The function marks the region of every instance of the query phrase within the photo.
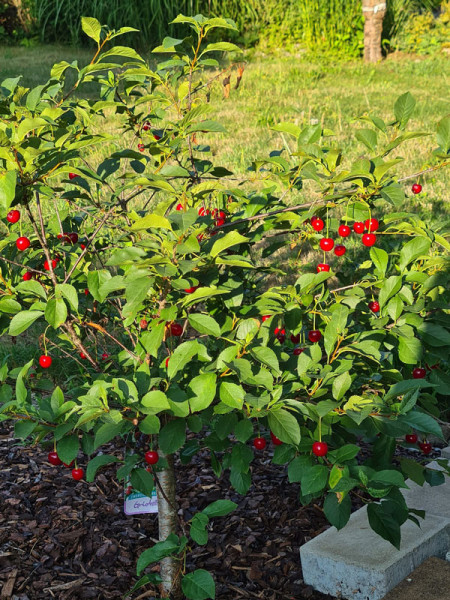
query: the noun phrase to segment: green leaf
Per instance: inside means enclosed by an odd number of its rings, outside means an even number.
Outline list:
[[[368,505],[367,512],[370,526],[376,533],[396,547],[399,551],[401,538],[400,525],[389,512],[385,511],[383,506],[384,502],[377,504],[373,502]]]
[[[414,337],[398,336],[399,344],[398,348],[399,358],[403,363],[408,364],[415,364],[419,363],[422,357],[423,347],[421,341]]]
[[[189,600],[200,600],[215,599],[215,583],[211,575],[208,571],[201,569],[197,569],[197,570],[183,577],[181,584],[183,592]]]
[[[110,455],[99,455],[90,460],[87,466],[86,473],[86,482],[93,482],[97,471],[101,467],[110,464],[115,463],[120,461],[117,457]]]
[[[172,227],[168,219],[163,216],[155,214],[147,214],[146,216],[138,220],[131,226],[131,230],[136,231],[144,230],[149,229],[164,229],[171,230]]]
[[[315,465],[305,470],[305,472],[301,480],[301,490],[303,495],[315,494],[323,490],[327,484],[328,476],[328,470],[326,466],[322,465]]]
[[[384,276],[386,272],[389,257],[386,251],[380,248],[374,246],[370,250],[370,256],[377,270]]]
[[[280,373],[280,369],[278,359],[274,351],[270,348],[263,346],[252,348],[251,352],[258,361],[264,364],[274,370],[278,374]]]
[[[450,116],[446,116],[438,123],[437,130],[437,141],[443,153],[447,153],[450,148]]]
[[[214,258],[226,249],[236,245],[244,243],[249,240],[236,231],[233,230],[217,240],[214,244],[210,252],[211,257]]]
[[[245,395],[245,392],[241,385],[236,384],[229,382],[222,382],[219,390],[220,400],[226,405],[240,410],[242,408]]]
[[[238,505],[236,503],[229,500],[217,500],[206,507],[202,512],[210,518],[218,517],[227,515],[236,509]]]
[[[333,381],[332,390],[333,397],[338,401],[342,399],[351,386],[352,381],[351,377],[348,372],[345,372],[340,375]]]
[[[371,129],[360,129],[355,132],[355,137],[365,145],[370,151],[375,151],[377,144],[377,135],[375,131]]]
[[[76,290],[72,285],[68,284],[58,284],[55,289],[56,294],[59,294],[67,300],[71,308],[76,312],[78,311],[78,294]]]
[[[99,45],[101,30],[101,26],[98,20],[94,18],[90,17],[81,17],[81,23],[82,29],[85,34],[92,39]]]
[[[415,107],[416,102],[410,92],[406,92],[396,100],[394,107],[394,113],[395,117],[400,129],[404,129],[412,114]]]
[[[274,126],[272,126],[272,130],[290,134],[291,135],[295,138],[298,139],[301,133],[301,128],[293,123],[289,123],[287,122],[285,123],[280,123]]]
[[[67,308],[65,303],[63,299],[59,298],[51,298],[47,303],[45,311],[45,318],[50,325],[55,329],[56,329],[66,321],[67,317]]]
[[[420,410],[414,410],[401,417],[402,422],[409,424],[411,428],[424,433],[428,434],[432,434],[441,439],[444,439],[443,434],[441,428],[435,419],[429,415],[419,411]]]
[[[180,542],[177,536],[171,533],[166,540],[157,543],[152,547],[144,551],[139,557],[137,563],[137,575],[139,576],[146,567],[152,563],[158,562],[162,559],[175,553],[179,550]]]
[[[292,483],[300,482],[302,478],[305,474],[312,466],[312,459],[308,456],[297,456],[289,463],[288,470],[288,474],[289,482]]]
[[[450,346],[450,332],[446,329],[440,325],[426,321],[419,325],[417,329],[421,336],[424,341],[431,346],[435,347]]]
[[[269,413],[268,418],[269,426],[274,435],[287,444],[299,445],[301,436],[299,423],[293,415],[284,409],[274,409]]]
[[[431,245],[431,239],[424,237],[416,237],[404,244],[402,248],[400,253],[400,257],[399,266],[401,271],[404,271],[407,266],[412,262],[416,260],[423,255],[427,255],[430,249]]]
[[[148,414],[152,414],[155,415],[162,411],[170,409],[170,405],[167,397],[165,393],[159,390],[153,390],[144,395],[141,401],[142,405],[146,408],[145,412]]]
[[[405,199],[405,195],[404,188],[397,184],[392,184],[385,187],[381,190],[381,195],[384,199],[392,204],[396,207],[401,207],[404,203]]]
[[[130,482],[134,489],[148,497],[151,497],[154,486],[154,480],[152,474],[144,468],[138,468],[131,471]]]
[[[66,464],[69,464],[77,457],[79,449],[79,439],[77,434],[71,434],[73,435],[68,435],[59,440],[57,444],[57,453],[61,461]]]
[[[354,444],[347,444],[342,446],[336,451],[335,456],[335,463],[343,463],[347,461],[351,460],[356,457],[360,450],[360,447]]]
[[[389,299],[401,289],[402,285],[402,276],[391,276],[385,280],[380,290],[378,300],[381,308]]]
[[[386,484],[387,486],[391,485],[400,488],[408,488],[405,484],[403,475],[399,471],[391,469],[374,472],[370,481],[370,483],[377,482],[377,483]]]
[[[158,434],[160,430],[160,422],[159,418],[153,415],[147,415],[139,424],[139,429],[143,434],[151,435]]]
[[[16,336],[20,334],[30,327],[36,320],[44,314],[42,311],[22,311],[13,317],[10,323],[9,328],[9,335]]]
[[[326,495],[323,507],[324,513],[329,522],[339,530],[343,528],[348,523],[351,513],[351,500],[349,495],[345,495],[340,501],[338,494],[331,492]]]
[[[201,411],[207,408],[214,400],[216,392],[216,373],[203,373],[193,378],[190,382],[188,388],[194,395],[193,397],[189,397],[189,403],[191,412]]]
[[[196,513],[191,522],[190,531],[190,535],[195,542],[200,545],[205,545],[208,540],[208,532],[205,530],[209,522],[209,519],[207,515],[202,513]]]
[[[209,315],[204,314],[200,313],[196,313],[189,315],[188,319],[191,326],[199,332],[199,333],[213,336],[219,338],[221,334],[220,327],[215,319]]]
[[[240,47],[232,43],[226,42],[219,42],[215,43],[211,43],[206,46],[202,53],[202,55],[205,53],[215,51],[230,52],[232,51],[241,53],[242,51]]]
[[[233,487],[238,493],[242,495],[246,495],[251,485],[251,474],[248,472],[240,472],[236,470],[232,469],[230,473],[230,482]]]
[[[184,419],[177,419],[170,421],[161,429],[159,437],[159,444],[162,450],[166,454],[172,454],[184,445],[186,438],[186,424]]]
[[[15,300],[7,297],[3,297],[0,301],[0,312],[11,314],[15,314],[19,313],[22,309],[21,304]]]
[[[94,450],[96,450],[101,446],[106,444],[112,440],[119,435],[122,431],[123,427],[122,423],[103,423],[95,433],[94,444]]]
[[[169,379],[173,377],[177,372],[182,370],[188,362],[190,362],[194,356],[198,353],[198,343],[195,341],[189,341],[181,344],[176,348],[174,352],[170,357],[167,370]]]
[[[425,469],[424,466],[417,462],[416,460],[404,458],[399,458],[399,460],[402,471],[406,476],[417,484],[421,486],[425,483],[425,477],[424,473]]]
[[[237,440],[244,444],[252,435],[253,433],[253,427],[252,422],[248,419],[244,418],[236,424],[234,430],[234,434]]]
[[[14,437],[18,439],[25,439],[34,431],[37,426],[36,422],[29,420],[19,420],[14,425]]]
[[[0,174],[0,218],[5,218],[15,197],[16,179],[17,172],[15,170],[11,170],[4,173]]]

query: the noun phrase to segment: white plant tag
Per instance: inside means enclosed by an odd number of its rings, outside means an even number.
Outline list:
[[[128,480],[125,485],[124,506],[124,511],[126,515],[133,515],[153,513],[157,513],[158,509],[157,494],[156,489],[153,489],[151,497],[146,496],[138,491],[132,489],[132,488]]]

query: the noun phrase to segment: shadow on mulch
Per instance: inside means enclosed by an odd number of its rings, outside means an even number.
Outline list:
[[[16,445],[4,422],[0,427],[0,583],[9,586],[13,600],[121,599],[136,581],[135,568],[138,555],[155,541],[157,536],[157,517],[153,515],[126,517],[123,512],[123,488],[115,481],[113,470],[109,468],[100,473],[93,484],[73,482],[69,469],[47,465],[45,452],[39,448],[24,448]],[[284,468],[270,464],[269,454],[265,452],[253,462],[253,486],[245,498],[231,490],[226,475],[218,481],[212,472],[207,454],[197,456],[189,466],[178,465],[179,504],[186,520],[214,500],[228,498],[240,504],[238,509],[228,517],[213,519],[208,545],[195,548],[189,559],[188,569],[205,568],[212,572],[217,583],[217,600],[235,600],[257,598],[268,600],[292,599],[327,600],[332,598],[316,592],[303,582],[299,557],[299,546],[327,528],[327,523],[318,507],[301,508],[298,499],[298,486],[289,484]]]

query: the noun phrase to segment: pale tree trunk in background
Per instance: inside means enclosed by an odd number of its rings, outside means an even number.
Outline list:
[[[159,452],[161,458],[166,458],[169,467],[157,474],[158,515],[159,531],[159,540],[163,541],[172,533],[177,533],[178,527],[177,512],[178,508],[176,498],[176,486],[173,455],[164,455],[160,449]],[[162,597],[166,597],[172,600],[178,600],[182,599],[181,584],[180,562],[174,558],[168,557],[160,560],[160,573],[162,580],[160,592]]]
[[[362,0],[362,8],[365,21],[364,28],[364,61],[372,63],[377,62],[382,59],[381,47],[382,35],[383,19],[386,13],[386,3],[379,0]]]

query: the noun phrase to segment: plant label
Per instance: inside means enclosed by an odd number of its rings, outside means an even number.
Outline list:
[[[146,496],[138,491],[132,489],[129,484],[125,486],[124,503],[124,511],[127,516],[152,513],[158,513],[157,493],[155,488],[153,491],[151,497]]]

